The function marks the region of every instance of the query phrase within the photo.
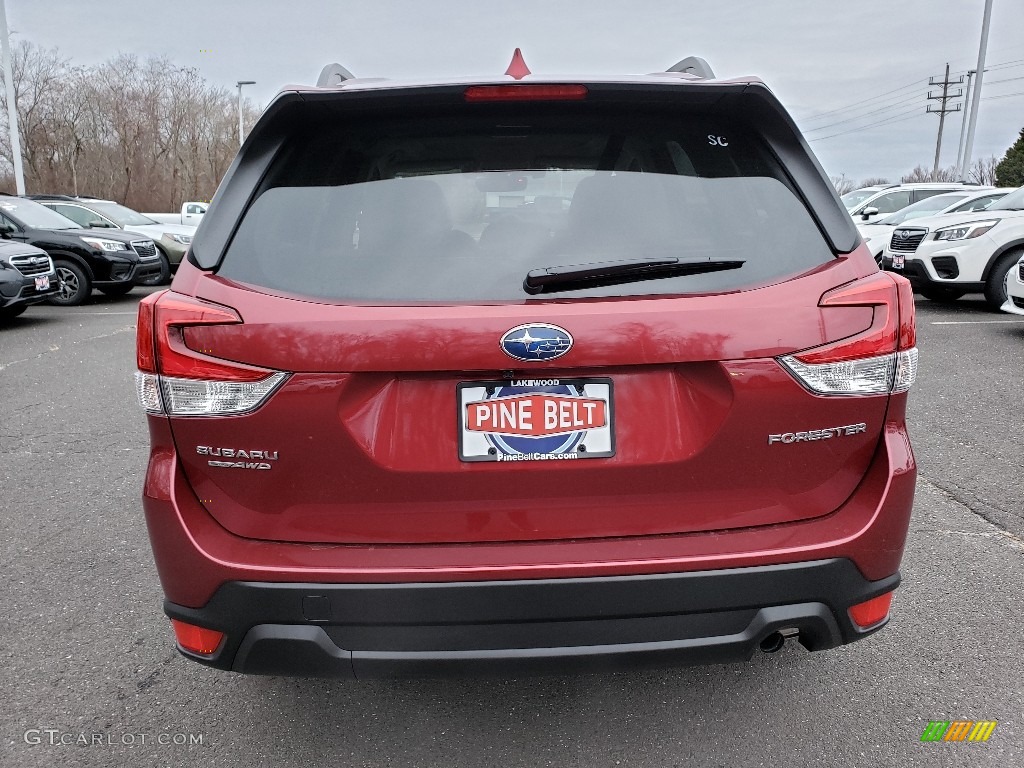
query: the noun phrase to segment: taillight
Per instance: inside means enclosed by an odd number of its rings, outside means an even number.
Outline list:
[[[855,306],[871,306],[874,311],[873,322],[868,330],[855,336],[792,355],[779,358],[779,362],[802,384],[816,394],[829,395],[866,395],[896,393],[908,390],[916,379],[918,356],[916,345],[915,315],[912,289],[908,281],[901,276],[881,272],[833,290],[823,295],[819,303],[820,307]]]
[[[148,297],[139,304],[136,387],[140,405],[149,412],[180,416],[209,416],[247,413],[258,407],[287,379],[287,373],[228,361],[188,348],[183,330],[188,326],[241,323],[242,319],[234,309],[198,299],[165,291]]]

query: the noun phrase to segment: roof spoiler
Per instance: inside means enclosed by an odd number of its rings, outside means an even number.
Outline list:
[[[344,67],[337,63],[332,63],[325,66],[322,70],[317,81],[317,87],[327,87],[340,85],[347,80],[354,79],[354,75]]]
[[[706,79],[715,79],[713,71],[707,61],[701,57],[690,56],[680,61],[668,69],[667,72],[676,72],[689,74]]]

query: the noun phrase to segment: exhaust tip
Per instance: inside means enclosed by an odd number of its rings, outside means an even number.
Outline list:
[[[765,653],[774,653],[778,651],[784,646],[786,638],[781,632],[773,632],[764,638],[760,643],[760,650]]]

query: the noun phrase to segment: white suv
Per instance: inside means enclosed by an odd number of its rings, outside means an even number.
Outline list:
[[[915,219],[945,214],[964,213],[985,210],[994,203],[1014,190],[1010,188],[1004,189],[983,189],[978,191],[962,190],[932,196],[870,223],[857,224],[858,229],[876,261],[884,269],[889,267],[882,259],[885,247],[890,242],[891,236],[896,227]]]
[[[1005,286],[1007,294],[1007,299],[1001,308],[1003,311],[1024,316],[1024,255],[1022,255],[1020,260],[1007,274]]]
[[[1000,309],[1007,301],[1007,275],[1024,253],[1024,188],[1020,188],[993,204],[984,211],[915,219],[912,224],[896,228],[883,256],[883,262],[891,261],[893,271],[902,271],[910,280],[916,292],[935,301],[953,301],[970,292],[984,292],[986,300],[993,309]]]
[[[966,189],[976,191],[987,188],[976,185],[968,185],[956,182],[937,183],[912,183],[863,188],[846,194],[841,199],[857,224],[871,222],[881,216],[895,212],[929,197],[948,192]]]

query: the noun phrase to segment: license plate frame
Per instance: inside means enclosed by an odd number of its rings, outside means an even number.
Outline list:
[[[34,279],[35,289],[37,291],[42,291],[49,290],[50,286],[50,279],[48,275],[44,275],[40,276],[36,276]]]
[[[614,387],[611,378],[595,377],[573,378],[539,377],[460,382],[456,389],[458,455],[462,462],[565,462],[569,460],[610,458],[615,455]]]
[[[893,269],[903,270],[905,266],[905,255],[901,254],[893,253],[891,261]]]

